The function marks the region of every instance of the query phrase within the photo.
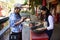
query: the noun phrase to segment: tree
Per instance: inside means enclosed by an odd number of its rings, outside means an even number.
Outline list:
[[[35,11],[34,7],[38,7],[37,6],[42,4],[42,0],[30,0],[29,2],[32,10],[32,14],[35,14]]]

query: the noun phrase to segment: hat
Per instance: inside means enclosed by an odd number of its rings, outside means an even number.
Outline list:
[[[13,7],[20,7],[18,8],[22,7],[22,4],[17,3],[13,5],[15,6]]]

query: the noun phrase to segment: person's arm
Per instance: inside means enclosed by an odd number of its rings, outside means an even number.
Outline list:
[[[42,28],[42,30],[52,30],[54,27],[53,17],[51,16],[48,17],[49,26],[46,28]]]
[[[51,16],[48,17],[49,27],[45,28],[40,28],[43,30],[52,30],[54,27],[53,17]],[[38,28],[38,30],[39,30],[39,29]]]
[[[19,20],[21,21],[15,21],[17,20],[14,14],[11,14],[9,17],[10,26],[12,27],[16,26],[22,22],[24,21],[25,17],[23,17]]]
[[[15,23],[15,25],[17,25],[21,23],[25,20],[25,17],[22,17],[20,20]]]
[[[47,27],[47,30],[50,30],[54,28],[54,26],[53,17],[51,16],[48,17],[49,27]]]

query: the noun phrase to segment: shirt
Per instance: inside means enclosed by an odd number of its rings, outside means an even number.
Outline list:
[[[11,29],[12,32],[16,32],[17,33],[21,31],[23,27],[22,24],[16,25],[14,24],[21,19],[21,16],[13,12],[13,13],[10,14],[9,18],[9,22]]]
[[[53,16],[49,15],[48,17],[49,27],[48,25],[47,30],[51,30],[55,27],[54,26]]]

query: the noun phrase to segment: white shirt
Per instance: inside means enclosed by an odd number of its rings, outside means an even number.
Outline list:
[[[54,28],[54,25],[53,16],[49,15],[48,20],[49,23],[49,27],[47,27],[47,30],[50,30]]]

